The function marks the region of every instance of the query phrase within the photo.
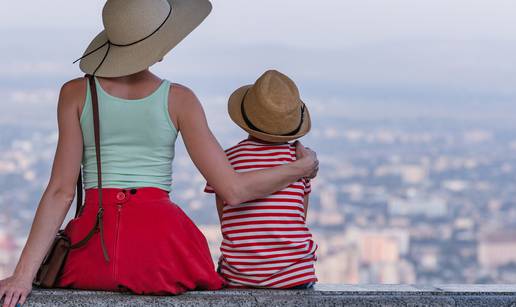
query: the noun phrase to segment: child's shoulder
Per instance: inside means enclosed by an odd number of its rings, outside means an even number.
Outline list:
[[[263,150],[284,149],[288,148],[292,150],[293,148],[295,151],[295,146],[293,142],[288,142],[280,144],[275,144],[257,141],[248,139],[245,139],[240,141],[236,144],[226,149],[225,150],[226,154],[230,153],[236,150],[243,149],[247,149]]]
[[[235,149],[239,148],[243,146],[247,140],[248,139],[245,139],[238,142],[238,143],[224,150],[227,153]]]

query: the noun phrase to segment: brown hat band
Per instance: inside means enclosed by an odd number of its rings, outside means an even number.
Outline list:
[[[249,89],[247,89],[242,99],[241,108],[241,110],[242,116],[245,122],[248,126],[250,128],[259,132],[266,133],[268,133],[256,127],[248,118],[244,108],[244,102],[247,95],[249,91]],[[304,118],[305,104],[304,106],[304,102],[301,107],[301,115],[300,122],[297,128],[290,132],[285,134],[277,134],[280,136],[288,136],[295,135],[298,133],[302,126]]]
[[[125,44],[120,44],[114,43],[112,42],[108,39],[105,43],[91,51],[85,54],[81,57],[73,62],[74,65],[77,61],[78,61],[90,55],[99,50],[106,45],[108,45],[105,55],[92,74],[93,75],[94,75],[104,62],[109,52],[111,45],[119,47],[125,47],[133,45],[138,43],[147,39],[156,33],[167,21],[171,15],[172,10],[172,6],[170,5],[169,7],[169,11],[166,17],[160,25],[153,31],[148,35],[138,40],[131,43]]]

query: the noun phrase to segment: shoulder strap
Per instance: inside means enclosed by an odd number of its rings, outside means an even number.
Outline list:
[[[78,248],[84,246],[94,234],[97,228],[100,230],[100,237],[101,245],[105,260],[109,262],[109,256],[105,247],[103,227],[103,212],[104,210],[102,204],[102,182],[100,146],[100,132],[98,100],[94,77],[91,75],[85,75],[88,77],[90,89],[92,103],[94,127],[95,149],[96,150],[98,189],[98,211],[95,225],[90,231],[85,238],[71,246],[71,248]],[[82,186],[80,195],[82,203]],[[82,178],[81,180],[81,186],[82,184]],[[79,193],[78,195],[78,201],[79,199]],[[79,174],[80,178],[81,174]]]
[[[77,185],[76,189],[77,193],[76,205],[75,218],[77,218],[80,214],[83,208],[83,200],[82,173],[82,167],[80,167],[79,175],[77,181]]]

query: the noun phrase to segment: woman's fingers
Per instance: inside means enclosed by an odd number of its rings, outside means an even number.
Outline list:
[[[2,302],[2,298],[3,298],[6,292],[6,287],[5,287],[1,285],[0,286],[0,302]]]
[[[307,147],[300,145],[300,151],[302,155],[302,158],[307,158],[307,157],[311,159],[313,164],[317,159],[316,158],[316,154],[314,151]]]
[[[21,306],[21,304],[19,305],[17,305],[18,302],[21,294],[21,290],[18,289],[13,292],[13,294],[9,307]]]
[[[304,147],[300,141],[295,141],[294,144],[296,148],[296,159],[298,160],[302,158],[303,158],[304,154]]]
[[[319,168],[317,167],[310,175],[308,178],[311,179],[315,178],[317,175]]]
[[[14,307],[23,305],[32,289],[32,283],[28,282],[22,280],[16,279],[11,276],[7,278],[0,281],[0,302],[2,302],[2,298],[4,298],[1,307]]]
[[[313,170],[308,177],[310,179],[312,179],[316,177],[319,170],[319,163],[320,162],[316,161],[315,166]]]
[[[29,291],[26,291],[22,292],[19,302],[20,306],[24,306],[22,305],[24,304],[29,293],[27,292]]]
[[[2,307],[11,307],[22,306],[24,303],[28,295],[28,291],[24,289],[18,288],[17,288],[10,290],[8,289],[5,294],[5,298]]]
[[[15,307],[22,306],[25,302],[28,296],[32,289],[30,289],[20,288],[17,293],[16,292],[14,297],[13,295],[13,300],[11,303],[12,307]]]
[[[312,172],[313,177],[311,178],[315,177],[318,171],[319,163],[316,152],[310,149],[308,149],[310,157],[313,159]]]
[[[309,163],[310,167],[309,171],[306,177],[311,179],[316,177],[317,174],[319,169],[319,161],[318,161],[316,152],[311,149],[308,147],[304,147],[300,141],[295,141],[296,151],[296,158],[297,160],[302,159],[307,159]]]
[[[5,293],[4,303],[3,303],[2,307],[10,307],[10,304],[14,294],[14,291],[11,289],[7,289]]]

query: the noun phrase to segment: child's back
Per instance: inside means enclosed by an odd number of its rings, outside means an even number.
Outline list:
[[[222,209],[221,220],[223,239],[221,249],[222,254],[219,263],[219,269],[222,276],[226,278],[233,287],[249,287],[288,288],[317,281],[314,268],[316,245],[305,222],[305,197],[311,192],[310,183],[302,180],[293,183],[286,188],[264,198],[251,201],[234,206],[224,205]],[[290,143],[276,144],[247,139],[226,150],[227,157],[236,171],[243,172],[273,167],[296,160],[295,145]],[[213,189],[207,184],[205,191],[213,193]]]

